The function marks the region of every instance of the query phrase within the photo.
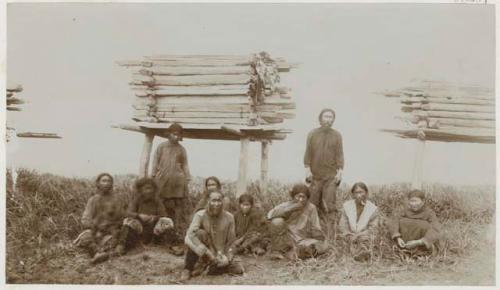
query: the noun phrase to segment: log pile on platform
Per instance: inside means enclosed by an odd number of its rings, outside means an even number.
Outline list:
[[[444,82],[428,81],[423,81],[416,85],[407,87],[397,91],[384,93],[385,97],[398,98],[402,104],[401,109],[405,114],[402,119],[413,125],[413,128],[397,129],[384,129],[383,131],[393,133],[400,137],[407,138],[417,138],[418,131],[424,132],[427,140],[451,142],[495,143],[495,99],[494,90],[478,86],[457,85]],[[423,122],[424,126],[416,126]]]
[[[136,96],[133,106],[134,114],[132,118],[137,124],[118,126],[125,128],[132,126],[155,131],[164,131],[171,123],[178,123],[184,127],[187,138],[238,140],[244,135],[254,139],[283,139],[288,131],[276,126],[290,118],[294,118],[295,105],[289,94],[289,89],[280,85],[280,73],[287,72],[293,67],[281,58],[271,58],[266,52],[247,56],[215,55],[158,55],[146,57],[139,61],[119,61],[119,65],[129,68],[132,74],[130,85]]]

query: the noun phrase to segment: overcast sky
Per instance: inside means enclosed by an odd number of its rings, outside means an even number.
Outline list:
[[[299,62],[301,66],[282,76],[282,83],[290,87],[297,106],[297,117],[285,124],[294,131],[286,140],[274,142],[270,150],[269,177],[285,181],[303,180],[304,171],[302,162],[307,132],[317,126],[317,114],[322,107],[333,107],[337,113],[335,127],[343,134],[345,157],[345,181],[350,183],[359,180],[374,184],[411,180],[415,141],[401,139],[378,131],[383,128],[396,126],[400,105],[373,92],[399,88],[415,78],[446,80],[494,86],[495,54],[494,7],[489,5],[409,4],[97,4],[10,4],[8,5],[7,48],[7,83],[18,83],[25,86],[21,96],[28,101],[22,112],[8,112],[7,123],[19,131],[35,131],[56,132],[64,137],[60,140],[20,140],[16,153],[7,156],[8,162],[15,165],[68,176],[94,176],[104,170],[115,174],[137,173],[143,138],[141,134],[111,128],[112,123],[130,123],[134,95],[128,86],[130,72],[114,63],[119,60],[136,59],[152,54],[247,54],[264,51],[292,62]],[[458,184],[493,184],[495,180],[495,145],[427,142],[424,180]],[[186,140],[182,143],[187,149],[192,175],[199,176],[217,175],[225,179],[236,179],[240,146],[238,142]],[[251,159],[249,171],[253,179],[259,175],[260,144],[252,143],[250,149]]]

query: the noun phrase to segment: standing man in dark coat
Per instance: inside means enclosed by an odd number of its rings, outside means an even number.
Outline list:
[[[320,127],[313,130],[308,134],[304,159],[304,163],[306,170],[306,180],[311,183],[310,188],[311,195],[310,200],[318,209],[323,222],[327,222],[327,235],[332,236],[335,228],[336,220],[336,194],[337,188],[341,181],[344,163],[342,136],[339,132],[331,127],[335,119],[335,113],[332,109],[326,108],[320,112],[319,117]]]
[[[174,123],[169,128],[168,141],[161,143],[157,148],[154,157],[152,168],[152,176],[155,180],[158,186],[160,199],[163,203],[169,217],[173,218],[177,238],[175,242],[181,244],[189,222],[190,209],[188,199],[188,183],[191,178],[188,165],[187,154],[185,148],[178,142],[182,140],[183,128],[178,124]]]

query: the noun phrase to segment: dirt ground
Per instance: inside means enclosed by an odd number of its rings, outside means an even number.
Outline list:
[[[282,284],[309,285],[313,284],[342,285],[495,285],[495,226],[488,226],[483,231],[482,244],[468,256],[459,258],[451,263],[437,263],[421,265],[415,264],[381,264],[371,265],[348,260],[340,267],[330,267],[320,258],[316,261],[307,261],[307,271],[299,264],[287,261],[272,261],[265,257],[242,257],[246,272],[243,276],[201,276],[192,278],[188,284],[248,284],[259,285]],[[115,258],[95,266],[91,265],[87,256],[76,251],[48,260],[40,261],[25,273],[7,273],[8,283],[53,283],[76,284],[175,284],[183,265],[183,257],[172,256],[159,246],[149,246],[136,249],[124,256]]]

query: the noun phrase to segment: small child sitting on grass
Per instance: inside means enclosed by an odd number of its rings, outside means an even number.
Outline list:
[[[264,235],[263,229],[266,229],[266,220],[263,212],[260,211],[254,207],[254,197],[248,194],[242,194],[239,198],[239,205],[238,210],[235,214],[235,230],[237,239],[234,243],[237,254],[251,254],[262,255],[266,253],[266,249],[269,242]]]
[[[402,212],[396,213],[392,219],[387,222],[387,226],[390,233],[391,237],[396,243],[398,247],[408,252],[412,255],[427,255],[435,253],[437,245],[441,236],[441,226],[433,210],[426,206],[426,202],[425,193],[420,190],[412,190],[408,195],[408,199],[406,207]]]

